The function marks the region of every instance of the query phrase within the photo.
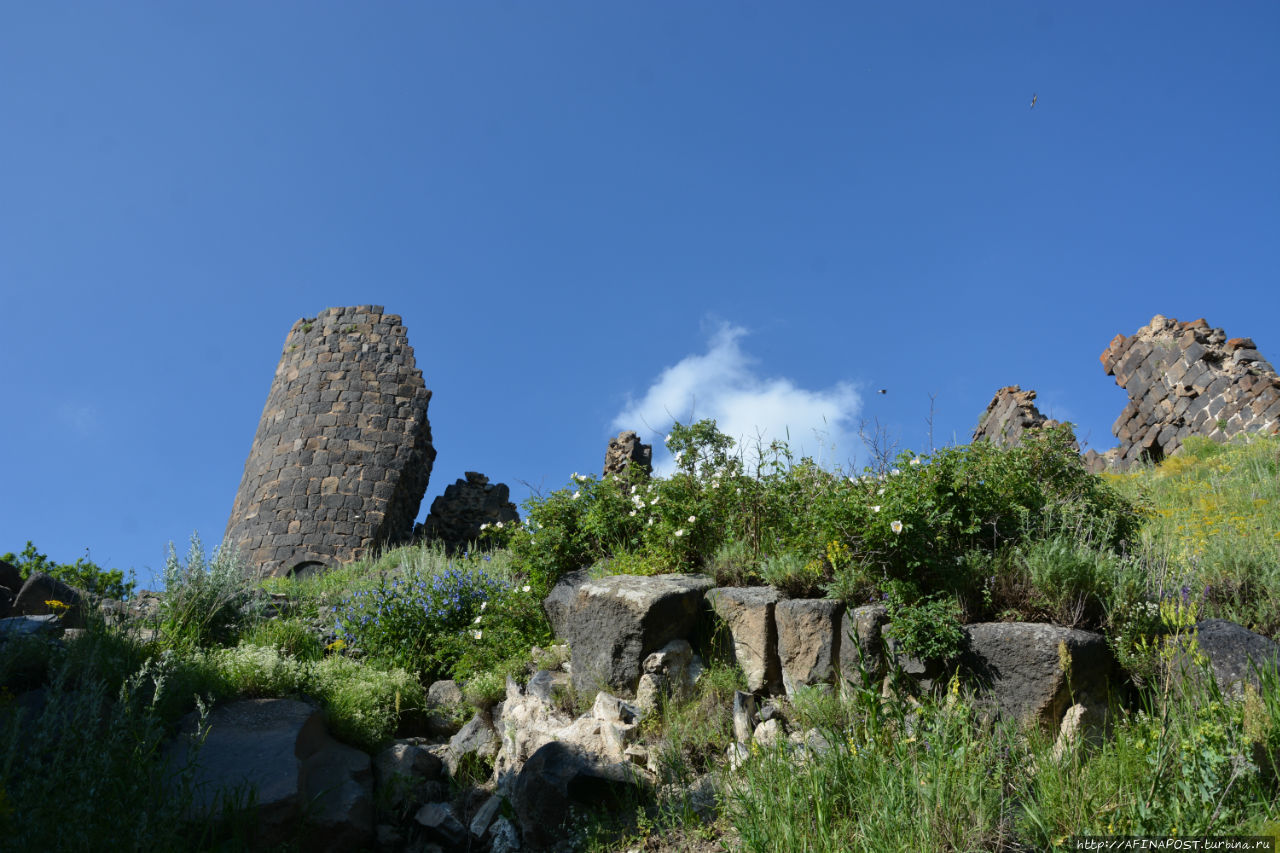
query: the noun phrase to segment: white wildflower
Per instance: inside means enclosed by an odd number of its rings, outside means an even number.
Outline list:
[[[481,611],[484,611],[487,607],[488,601],[486,600],[482,602],[480,607]]]
[[[503,527],[503,522],[500,521],[495,523],[495,525],[494,525],[496,529],[502,529]]]
[[[631,517],[635,517],[637,514],[637,510],[632,509],[629,513],[630,518]]]
[[[473,624],[480,624],[482,620],[482,616],[478,616],[473,620]]]
[[[917,466],[921,464],[921,460],[918,458],[912,458],[909,463],[914,466]]]
[[[522,588],[522,592],[527,594],[531,592],[531,586],[529,585],[524,585]]]
[[[687,520],[690,524],[695,523],[697,519],[695,515],[690,515]]]
[[[580,491],[576,491],[572,494],[571,498],[572,500],[576,500],[580,497],[581,493]]]
[[[881,509],[881,505],[875,505],[871,507],[871,511],[874,513],[878,513]]]
[[[880,496],[884,495],[885,491],[884,487],[877,490],[877,495]]]
[[[685,531],[682,529],[677,529],[674,535],[678,538],[683,536]]]
[[[900,534],[903,529],[903,524],[900,520],[896,520],[891,523],[890,527],[895,534]]]
[[[901,473],[900,469],[896,468],[893,468],[890,472],[891,475],[896,476],[900,474]]]
[[[472,635],[475,640],[480,640],[482,637],[482,630],[475,630]]]

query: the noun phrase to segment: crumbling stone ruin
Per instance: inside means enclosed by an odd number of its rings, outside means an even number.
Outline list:
[[[999,389],[979,421],[972,438],[973,442],[984,440],[1001,446],[1012,447],[1020,444],[1022,436],[1026,430],[1051,427],[1059,425],[1058,421],[1045,417],[1034,404],[1037,393],[1033,390],[1023,391],[1017,384]]]
[[[1185,323],[1158,315],[1132,336],[1117,335],[1100,357],[1104,368],[1128,394],[1129,402],[1112,428],[1121,445],[1102,455],[1090,450],[1085,461],[1096,471],[1109,465],[1122,470],[1137,461],[1158,462],[1176,451],[1188,436],[1200,435],[1223,440],[1245,432],[1275,432],[1280,426],[1280,380],[1273,366],[1263,358],[1250,338],[1228,338],[1221,328],[1213,328],[1203,319]]]
[[[511,502],[508,485],[501,483],[491,484],[486,476],[477,472],[465,472],[465,479],[459,479],[433,501],[429,515],[415,533],[426,539],[442,542],[449,553],[460,551],[480,538],[482,525],[502,523],[519,523],[519,515],[515,504]]]
[[[652,445],[641,443],[635,431],[626,430],[610,440],[604,463],[603,476],[618,475],[623,473],[633,464],[641,466],[647,475],[652,473]]]
[[[430,398],[399,315],[385,314],[382,305],[329,308],[313,318],[299,319],[289,331],[238,490],[223,540],[253,566],[277,575],[345,563],[360,558],[375,546],[409,539],[436,455],[426,412]]]

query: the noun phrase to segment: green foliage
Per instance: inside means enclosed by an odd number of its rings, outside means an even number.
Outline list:
[[[953,596],[941,594],[917,599],[910,587],[898,584],[892,586],[888,605],[890,623],[886,631],[898,641],[901,651],[908,656],[924,661],[951,661],[962,651],[965,635],[960,622],[961,611]]]
[[[485,570],[490,556],[449,559],[439,553],[396,575],[380,574],[375,587],[357,591],[333,609],[337,622],[337,633],[345,648],[415,673],[428,683],[439,678],[454,677],[463,679],[477,671],[488,669],[518,654],[527,654],[531,645],[549,640],[549,629],[539,601],[529,584],[519,586]]]
[[[161,749],[167,733],[157,707],[164,687],[148,664],[121,682],[92,655],[64,656],[49,677],[43,709],[25,712],[6,689],[0,693],[0,837],[7,850],[212,850],[214,839],[208,829],[186,824],[183,813],[191,800],[189,768],[179,768],[172,787],[167,784]],[[80,652],[93,652],[89,643]]]
[[[1153,565],[1168,567],[1165,573],[1176,580],[1171,586],[1185,585],[1205,591],[1205,615],[1230,619],[1268,636],[1280,632],[1280,490],[1280,436],[1245,436],[1224,445],[1202,438],[1189,438],[1180,452],[1158,465],[1111,478],[1116,487],[1146,508],[1145,522],[1137,543]],[[1159,597],[1158,588],[1150,597]]]
[[[241,643],[245,645],[263,646],[300,660],[309,661],[319,660],[325,654],[321,640],[305,621],[298,619],[277,618],[264,620],[255,625],[242,635]]]
[[[43,572],[71,586],[96,596],[124,600],[134,592],[135,584],[134,580],[125,581],[124,572],[118,569],[106,569],[91,561],[87,548],[84,556],[69,564],[60,564],[51,560],[44,554],[39,553],[32,541],[28,540],[21,554],[4,553],[0,559],[15,566],[24,580],[34,573]]]
[[[981,441],[965,447],[944,448],[926,459],[905,452],[887,474],[861,476],[857,483],[871,509],[869,523],[853,533],[848,542],[852,553],[849,571],[864,582],[879,579],[911,581],[924,592],[945,590],[977,596],[985,579],[970,572],[973,551],[996,555],[1004,547],[1029,541],[1058,529],[1084,530],[1104,548],[1113,548],[1134,534],[1140,520],[1132,505],[1100,478],[1086,471],[1070,441],[1070,433],[1063,427],[1028,432],[1020,447],[1004,448]],[[845,588],[855,585],[846,579]]]
[[[248,629],[260,616],[262,600],[260,589],[232,552],[219,549],[208,559],[198,534],[193,534],[186,562],[179,560],[173,545],[169,545],[164,571],[165,592],[160,611],[159,631],[165,646],[190,649],[234,642],[237,632]]]

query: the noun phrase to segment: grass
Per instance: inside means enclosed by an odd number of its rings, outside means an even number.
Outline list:
[[[955,640],[937,627],[984,619],[1048,620],[1105,632],[1140,692],[1138,706],[1114,709],[1116,722],[1105,739],[1063,751],[1041,733],[990,721],[958,681],[943,695],[910,699],[855,685],[831,695],[805,694],[783,709],[791,727],[818,747],[756,746],[740,769],[725,773],[725,754],[733,739],[729,708],[743,675],[727,662],[711,659],[691,699],[663,703],[640,729],[661,782],[619,821],[587,816],[577,826],[582,849],[609,850],[670,842],[761,850],[1049,850],[1078,833],[1276,834],[1280,803],[1280,683],[1267,675],[1260,691],[1222,697],[1209,680],[1168,679],[1168,637],[1186,633],[1195,619],[1219,615],[1273,637],[1280,626],[1280,438],[1226,445],[1194,441],[1161,465],[1086,483],[1052,459],[1053,448],[1008,458],[988,449],[900,463],[874,476],[845,477],[803,462],[742,473],[707,432],[713,451],[674,478],[633,493],[584,477],[531,513],[538,521],[502,534],[512,547],[451,556],[432,546],[397,548],[349,566],[299,578],[258,578],[194,541],[185,561],[173,554],[166,566],[168,594],[151,639],[93,618],[86,633],[59,645],[38,639],[6,644],[0,671],[0,837],[30,849],[235,849],[225,830],[182,823],[182,799],[160,791],[159,748],[185,713],[244,697],[302,696],[321,705],[336,736],[371,752],[424,717],[425,687],[438,676],[458,678],[471,705],[484,708],[502,695],[506,677],[528,674],[531,647],[552,644],[539,598],[558,575],[545,560],[583,559],[598,572],[703,571],[723,582],[775,581],[797,593],[830,592],[861,604],[869,592],[890,602],[907,645],[948,655]],[[718,819],[688,790],[717,777]],[[19,696],[42,686],[48,701],[40,714],[22,710]],[[1058,478],[1051,495],[1026,480],[1042,475]],[[120,813],[131,815],[128,834],[115,826]]]

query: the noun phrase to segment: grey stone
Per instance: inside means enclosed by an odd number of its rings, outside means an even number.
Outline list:
[[[591,807],[618,807],[634,797],[637,778],[628,763],[604,764],[564,743],[552,742],[541,747],[525,762],[512,788],[512,803],[526,842],[536,846],[546,846],[559,839],[571,806],[575,804]]]
[[[435,754],[423,746],[406,741],[398,741],[380,752],[373,760],[373,766],[376,786],[381,801],[393,808],[399,808],[424,799],[428,783],[444,781],[445,763]]]
[[[497,817],[502,804],[502,798],[496,795],[490,795],[476,812],[471,821],[469,827],[472,836],[479,840],[483,840],[488,833],[489,828]]]
[[[299,821],[305,816],[312,830],[307,849],[339,851],[370,844],[373,838],[372,781],[368,756],[329,737],[317,708],[289,698],[238,701],[214,710],[207,719],[208,733],[194,758],[192,817],[217,816],[227,795],[254,793],[257,819],[255,843],[264,847],[280,844],[296,837],[301,830]],[[191,740],[198,719],[194,713],[184,718],[183,731],[189,734],[175,739],[166,748],[170,785],[177,785],[176,772],[192,761]]]
[[[578,589],[563,623],[563,635],[572,649],[572,678],[576,691],[588,695],[602,688],[634,696],[644,658],[672,640],[688,636],[692,633],[701,610],[705,593],[714,583],[701,575],[668,575],[646,576],[616,575],[597,580],[586,580]]]
[[[568,637],[569,619],[580,587],[590,579],[587,570],[583,569],[567,573],[561,577],[544,601],[543,606],[555,636],[563,638]]]
[[[723,587],[710,590],[707,594],[707,599],[716,615],[723,621],[728,633],[735,660],[746,676],[748,689],[753,692],[781,693],[783,688],[781,666],[777,646],[777,631],[774,615],[781,594],[774,587]]]
[[[887,609],[882,605],[864,605],[859,607],[846,610],[841,618],[839,656],[840,673],[843,681],[856,686],[869,686],[883,679],[887,666],[886,652],[883,629],[888,623]],[[872,681],[864,684],[863,677],[864,671]]]
[[[1108,709],[1111,687],[1118,668],[1104,636],[1090,632],[1041,623],[980,623],[965,626],[969,645],[962,662],[979,678],[979,684],[1002,716],[1026,724],[1038,724],[1051,734],[1055,733],[1067,709],[1077,702],[1102,714]],[[1069,677],[1062,667],[1062,652],[1069,655]]]
[[[1230,621],[1219,619],[1209,619],[1198,622],[1195,626],[1196,647],[1208,660],[1219,689],[1226,695],[1239,695],[1245,684],[1250,684],[1255,690],[1260,688],[1259,672],[1280,672],[1280,644]],[[1198,670],[1185,652],[1179,656],[1180,668],[1184,673],[1198,675]]]
[[[41,636],[56,637],[62,634],[64,630],[58,617],[51,614],[36,616],[20,616],[8,617],[0,619],[0,639],[34,636]]]
[[[13,602],[10,613],[15,616],[38,616],[50,614],[58,615],[63,628],[84,628],[88,603],[85,593],[43,572],[35,572],[28,577]],[[52,600],[68,605],[66,610],[60,612],[46,603]]]
[[[468,830],[458,818],[449,803],[429,803],[422,806],[415,815],[415,821],[426,829],[429,838],[442,844],[448,849],[461,849],[467,840]]]
[[[775,609],[780,663],[785,690],[789,696],[801,687],[833,683],[840,652],[840,628],[845,606],[843,602],[826,599],[795,599],[778,602]]]

